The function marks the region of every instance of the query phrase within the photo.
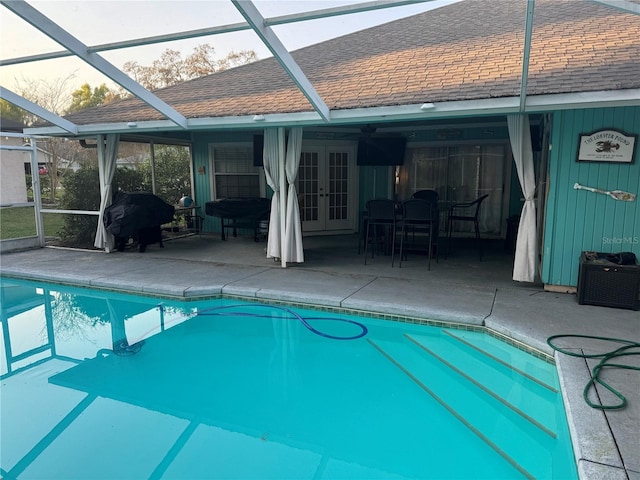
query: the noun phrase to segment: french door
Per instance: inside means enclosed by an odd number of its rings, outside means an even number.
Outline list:
[[[337,233],[354,230],[356,222],[356,207],[357,191],[355,169],[355,147],[347,144],[340,145],[303,145],[301,155],[297,183],[301,219],[303,232],[314,232]]]

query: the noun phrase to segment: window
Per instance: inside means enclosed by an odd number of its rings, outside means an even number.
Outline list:
[[[408,149],[404,165],[399,170],[398,196],[400,200],[406,200],[417,190],[430,189],[438,191],[440,201],[451,202],[470,201],[486,193],[490,195],[483,205],[480,217],[480,228],[483,233],[500,234],[502,225],[503,190],[505,182],[506,158],[506,148],[504,144],[474,145],[427,147],[412,147]]]
[[[213,160],[214,182],[214,199],[246,197],[259,197],[264,195],[261,186],[263,185],[261,168],[253,165],[253,149],[252,145],[228,144],[230,145],[211,145],[210,154]]]

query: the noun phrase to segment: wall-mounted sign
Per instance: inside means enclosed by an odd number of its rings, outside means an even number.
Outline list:
[[[578,151],[578,161],[604,162],[629,163],[634,163],[635,148],[638,135],[628,134],[618,130],[608,129],[606,130],[599,130],[589,134],[581,134]]]

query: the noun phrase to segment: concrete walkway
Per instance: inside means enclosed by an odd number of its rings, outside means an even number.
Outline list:
[[[389,257],[376,257],[365,266],[351,239],[342,247],[325,240],[305,241],[306,263],[285,269],[264,254],[264,245],[243,239],[231,239],[227,242],[204,236],[166,242],[165,249],[151,245],[145,254],[132,250],[113,254],[52,248],[1,254],[1,275],[13,277],[181,297],[223,294],[333,306],[379,313],[486,326],[549,355],[555,355],[547,340],[551,335],[572,334],[610,337],[640,342],[640,312],[578,304],[575,294],[546,292],[540,284],[519,284],[510,280],[510,257],[489,252],[481,263],[459,253],[433,263],[429,272],[423,259],[410,257],[400,268],[392,267]],[[605,369],[602,378],[627,396],[627,409],[603,411],[591,408],[584,401],[582,392],[590,377],[589,370],[598,362],[555,353],[580,474],[583,479],[623,479],[640,480],[640,376],[635,370]],[[621,346],[580,338],[568,346],[590,353],[612,350]],[[613,400],[610,394],[599,386],[597,392],[604,404]],[[638,367],[640,355],[623,360]]]

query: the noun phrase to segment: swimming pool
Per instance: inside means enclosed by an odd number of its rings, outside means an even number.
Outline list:
[[[2,376],[0,412],[0,465],[3,478],[164,478],[385,479],[394,478],[578,478],[555,368],[552,364],[469,326],[467,330],[445,325],[427,326],[278,304],[264,304],[229,298],[185,301],[7,279],[2,279]]]

